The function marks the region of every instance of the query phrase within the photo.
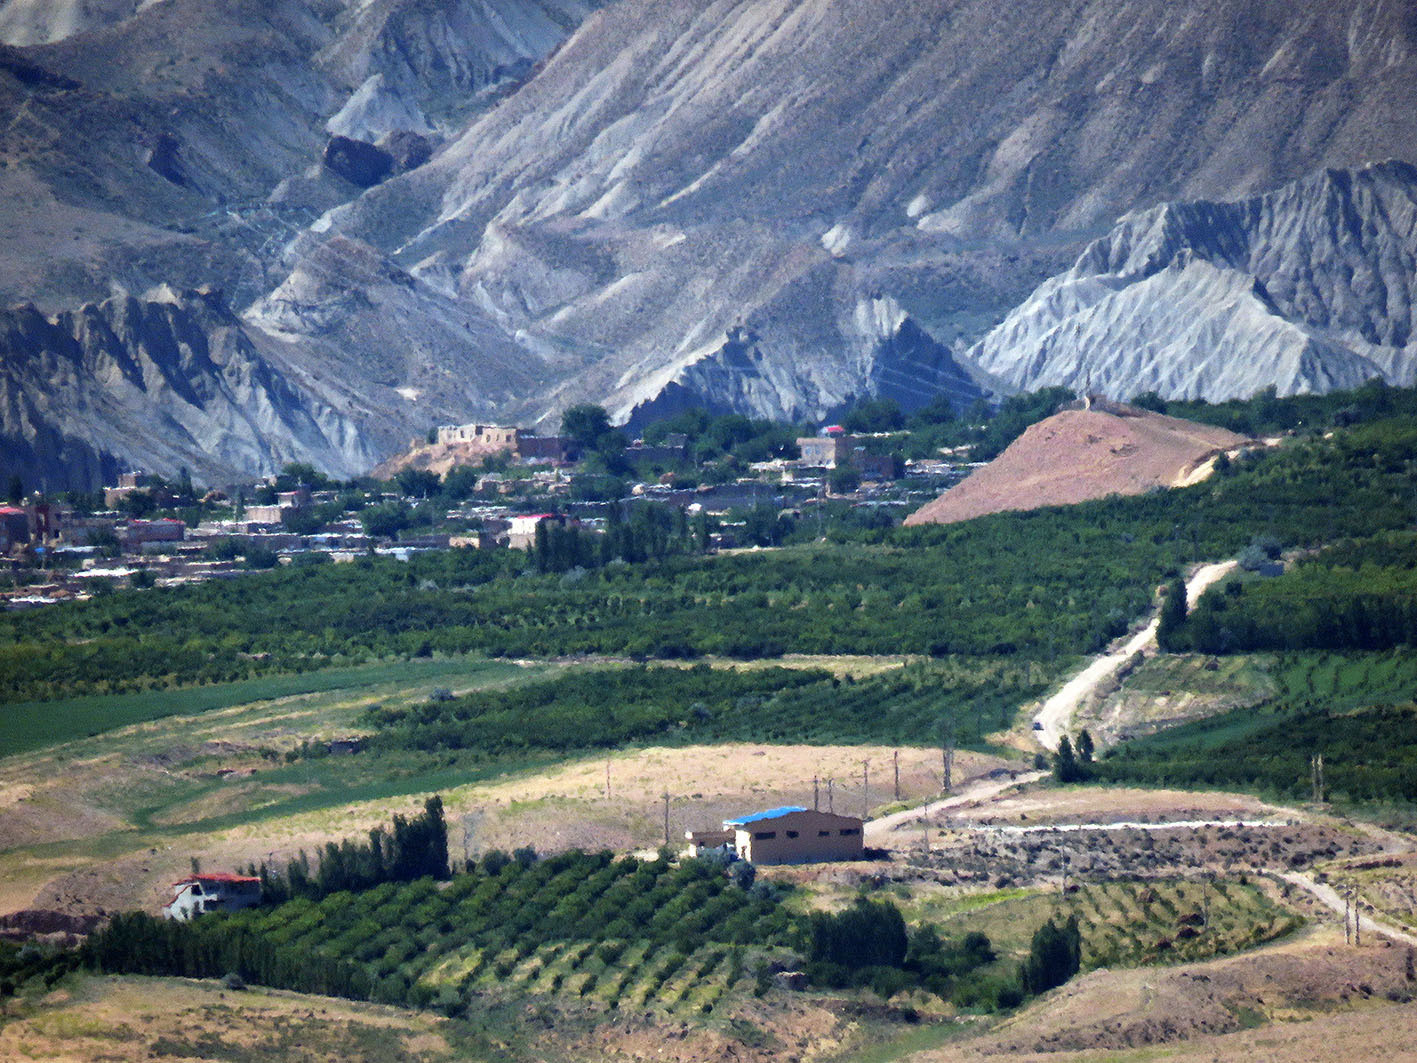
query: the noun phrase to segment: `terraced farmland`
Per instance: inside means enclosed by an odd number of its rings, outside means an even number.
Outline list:
[[[540,861],[491,859],[444,884],[425,879],[405,885],[386,883],[360,893],[335,893],[319,901],[297,900],[271,908],[217,916],[179,927],[142,916],[121,917],[93,941],[94,955],[108,969],[214,977],[233,970],[260,984],[460,1012],[475,997],[531,993],[568,995],[599,1002],[612,1010],[623,1005],[672,1012],[711,1012],[719,999],[760,968],[765,957],[786,944],[794,922],[769,885],[745,889],[731,882],[721,866],[702,861],[666,862],[570,852]]]
[[[1259,886],[1225,878],[1214,882],[1170,880],[1145,882],[1119,881],[1083,884],[1065,895],[1036,893],[1009,897],[996,903],[945,917],[940,924],[941,931],[955,935],[977,930],[986,934],[1002,957],[1025,955],[1032,930],[1050,917],[1063,921],[1076,914],[1083,937],[1084,967],[1118,967],[1157,962],[1190,961],[1237,952],[1283,936],[1300,926],[1302,919],[1276,903]]]

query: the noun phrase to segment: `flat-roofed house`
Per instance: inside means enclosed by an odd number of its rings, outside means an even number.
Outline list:
[[[173,884],[174,896],[162,909],[164,917],[185,921],[204,913],[218,910],[233,911],[259,904],[262,897],[260,878],[226,873],[197,873],[189,876]]]
[[[733,851],[742,859],[759,864],[784,864],[863,859],[863,821],[859,818],[793,806],[785,806],[724,821],[723,828],[734,832]]]

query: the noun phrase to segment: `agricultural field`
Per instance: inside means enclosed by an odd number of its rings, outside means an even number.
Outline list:
[[[1417,803],[1417,715],[1412,698],[1417,686],[1417,658],[1406,649],[1374,653],[1319,652],[1279,655],[1268,670],[1278,688],[1274,697],[1263,703],[1190,723],[1112,751],[1097,763],[1095,772],[1102,780],[1156,785],[1229,787],[1290,799],[1312,796],[1310,758],[1322,754],[1325,759],[1325,796],[1357,806],[1386,802]]]
[[[1218,657],[1195,654],[1162,654],[1144,658],[1112,684],[1081,703],[1073,718],[1073,733],[1087,729],[1099,748],[1105,749],[1124,741],[1156,733],[1183,724],[1271,701],[1279,692],[1279,682],[1272,674],[1277,659],[1272,655],[1241,655]]]
[[[83,911],[156,906],[165,889],[199,853],[211,867],[232,867],[267,858],[282,859],[369,828],[413,807],[429,792],[443,792],[449,806],[451,845],[464,857],[490,848],[532,845],[541,851],[652,848],[663,843],[663,793],[670,792],[672,838],[755,808],[813,801],[812,778],[818,776],[824,808],[831,779],[838,808],[882,807],[893,800],[897,764],[902,801],[918,801],[939,792],[939,750],[901,745],[681,744],[607,749],[588,755],[516,754],[491,760],[405,752],[286,758],[287,752],[363,733],[361,719],[371,705],[423,705],[434,688],[444,686],[460,697],[475,689],[501,691],[557,673],[558,666],[461,661],[457,670],[419,671],[420,661],[377,685],[291,696],[152,721],[5,759],[0,766],[0,897],[7,910],[37,906]],[[961,781],[1005,765],[998,757],[960,750],[955,775]],[[861,792],[862,761],[871,764],[871,792]]]
[[[405,885],[386,883],[357,893],[337,892],[317,901],[301,898],[273,907],[202,920],[182,930],[176,942],[161,921],[124,917],[90,941],[98,961],[106,970],[214,977],[232,970],[262,984],[460,1013],[489,994],[504,996],[533,992],[601,1001],[610,1011],[624,1005],[672,1012],[689,1009],[706,1014],[752,972],[766,969],[765,952],[788,943],[794,927],[771,885],[734,884],[720,866],[692,860],[678,864],[572,851],[542,860],[521,852],[515,860],[494,853],[444,885],[427,878]]]
[[[1033,930],[1050,919],[1061,924],[1076,915],[1082,935],[1083,969],[1195,961],[1243,951],[1294,932],[1305,921],[1266,880],[1218,877],[1211,879],[1121,879],[1077,884],[1064,893],[1055,888],[1019,887],[962,891],[927,881],[899,882],[881,887],[877,894],[897,902],[909,923],[934,925],[943,936],[960,937],[971,932],[984,933],[999,955],[999,970],[1009,970],[1027,955]],[[820,883],[801,887],[803,895],[785,902],[796,908],[837,908],[847,902],[841,884]]]
[[[1027,952],[1028,939],[1020,930],[1052,918],[1060,922],[1077,915],[1083,937],[1083,968],[1136,966],[1160,962],[1186,962],[1239,952],[1286,935],[1299,927],[1303,920],[1254,882],[1220,879],[1213,882],[1172,880],[1116,881],[1083,884],[1067,894],[1032,893],[1021,897],[1010,897],[939,920],[942,933],[982,932],[989,936],[1000,952],[1019,959]]]
[[[948,527],[870,530],[776,550],[711,557],[683,556],[560,573],[539,572],[534,558],[452,550],[399,562],[369,559],[350,565],[304,565],[191,588],[120,592],[88,602],[0,619],[0,698],[21,702],[226,682],[270,674],[308,672],[396,657],[465,654],[544,658],[596,654],[655,659],[778,657],[786,653],[997,657],[1049,662],[1100,649],[1151,606],[1155,587],[1190,563],[1237,554],[1261,532],[1289,549],[1406,527],[1411,522],[1409,463],[1417,452],[1417,430],[1404,421],[1386,421],[1279,448],[1196,487],[1026,513],[1003,514]]]

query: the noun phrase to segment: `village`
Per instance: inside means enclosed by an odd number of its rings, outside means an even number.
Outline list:
[[[437,427],[426,442],[412,441],[407,452],[351,484],[334,484],[299,466],[255,483],[196,490],[188,479],[169,480],[129,470],[88,500],[69,492],[54,501],[41,494],[19,495],[0,508],[0,581],[0,600],[12,609],[83,599],[121,587],[167,587],[230,578],[248,571],[309,560],[347,563],[365,555],[405,559],[420,551],[452,549],[532,549],[539,529],[554,526],[602,536],[611,509],[649,503],[711,520],[710,551],[767,545],[747,529],[749,513],[770,511],[821,529],[829,517],[850,510],[897,517],[968,473],[961,455],[909,461],[877,452],[871,441],[832,424],[794,443],[799,455],[749,463],[734,477],[698,483],[692,473],[710,464],[696,461],[684,435],[669,433],[651,445],[638,438],[616,456],[624,477],[607,477],[596,457],[565,436],[539,436],[511,426],[469,424]]]

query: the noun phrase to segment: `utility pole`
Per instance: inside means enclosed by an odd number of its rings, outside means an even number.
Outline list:
[[[605,768],[605,792],[607,801],[611,800],[611,758],[607,757]]]
[[[863,760],[863,784],[862,807],[862,820],[864,824],[869,817],[869,760]]]
[[[1351,894],[1345,892],[1344,898],[1345,908],[1344,916],[1345,944],[1352,944],[1352,937],[1350,924],[1351,918]]]
[[[813,781],[813,811],[819,811],[819,780],[818,776],[814,774]]]
[[[671,795],[666,791],[661,795],[664,803],[664,842],[665,846],[670,846],[670,803]]]
[[[928,856],[930,850],[929,833],[929,808],[927,803],[925,807],[925,812],[921,820],[924,852]]]
[[[829,777],[827,780],[827,787],[829,811],[834,813],[834,779]]]
[[[1323,803],[1325,799],[1324,772],[1323,754],[1316,755],[1316,795],[1315,800],[1319,803]]]
[[[955,736],[953,716],[942,723],[942,793],[949,794],[952,788],[952,764],[954,752]]]
[[[1353,918],[1353,942],[1355,947],[1361,947],[1361,918],[1359,900],[1356,893],[1356,889],[1349,891],[1352,898]]]
[[[893,799],[896,803],[900,801],[900,779],[899,756],[899,751],[898,749],[893,752],[894,782],[894,795]]]
[[[1062,873],[1062,882],[1061,893],[1066,894],[1067,890],[1067,879],[1070,862],[1069,854],[1065,851],[1061,851]]]

